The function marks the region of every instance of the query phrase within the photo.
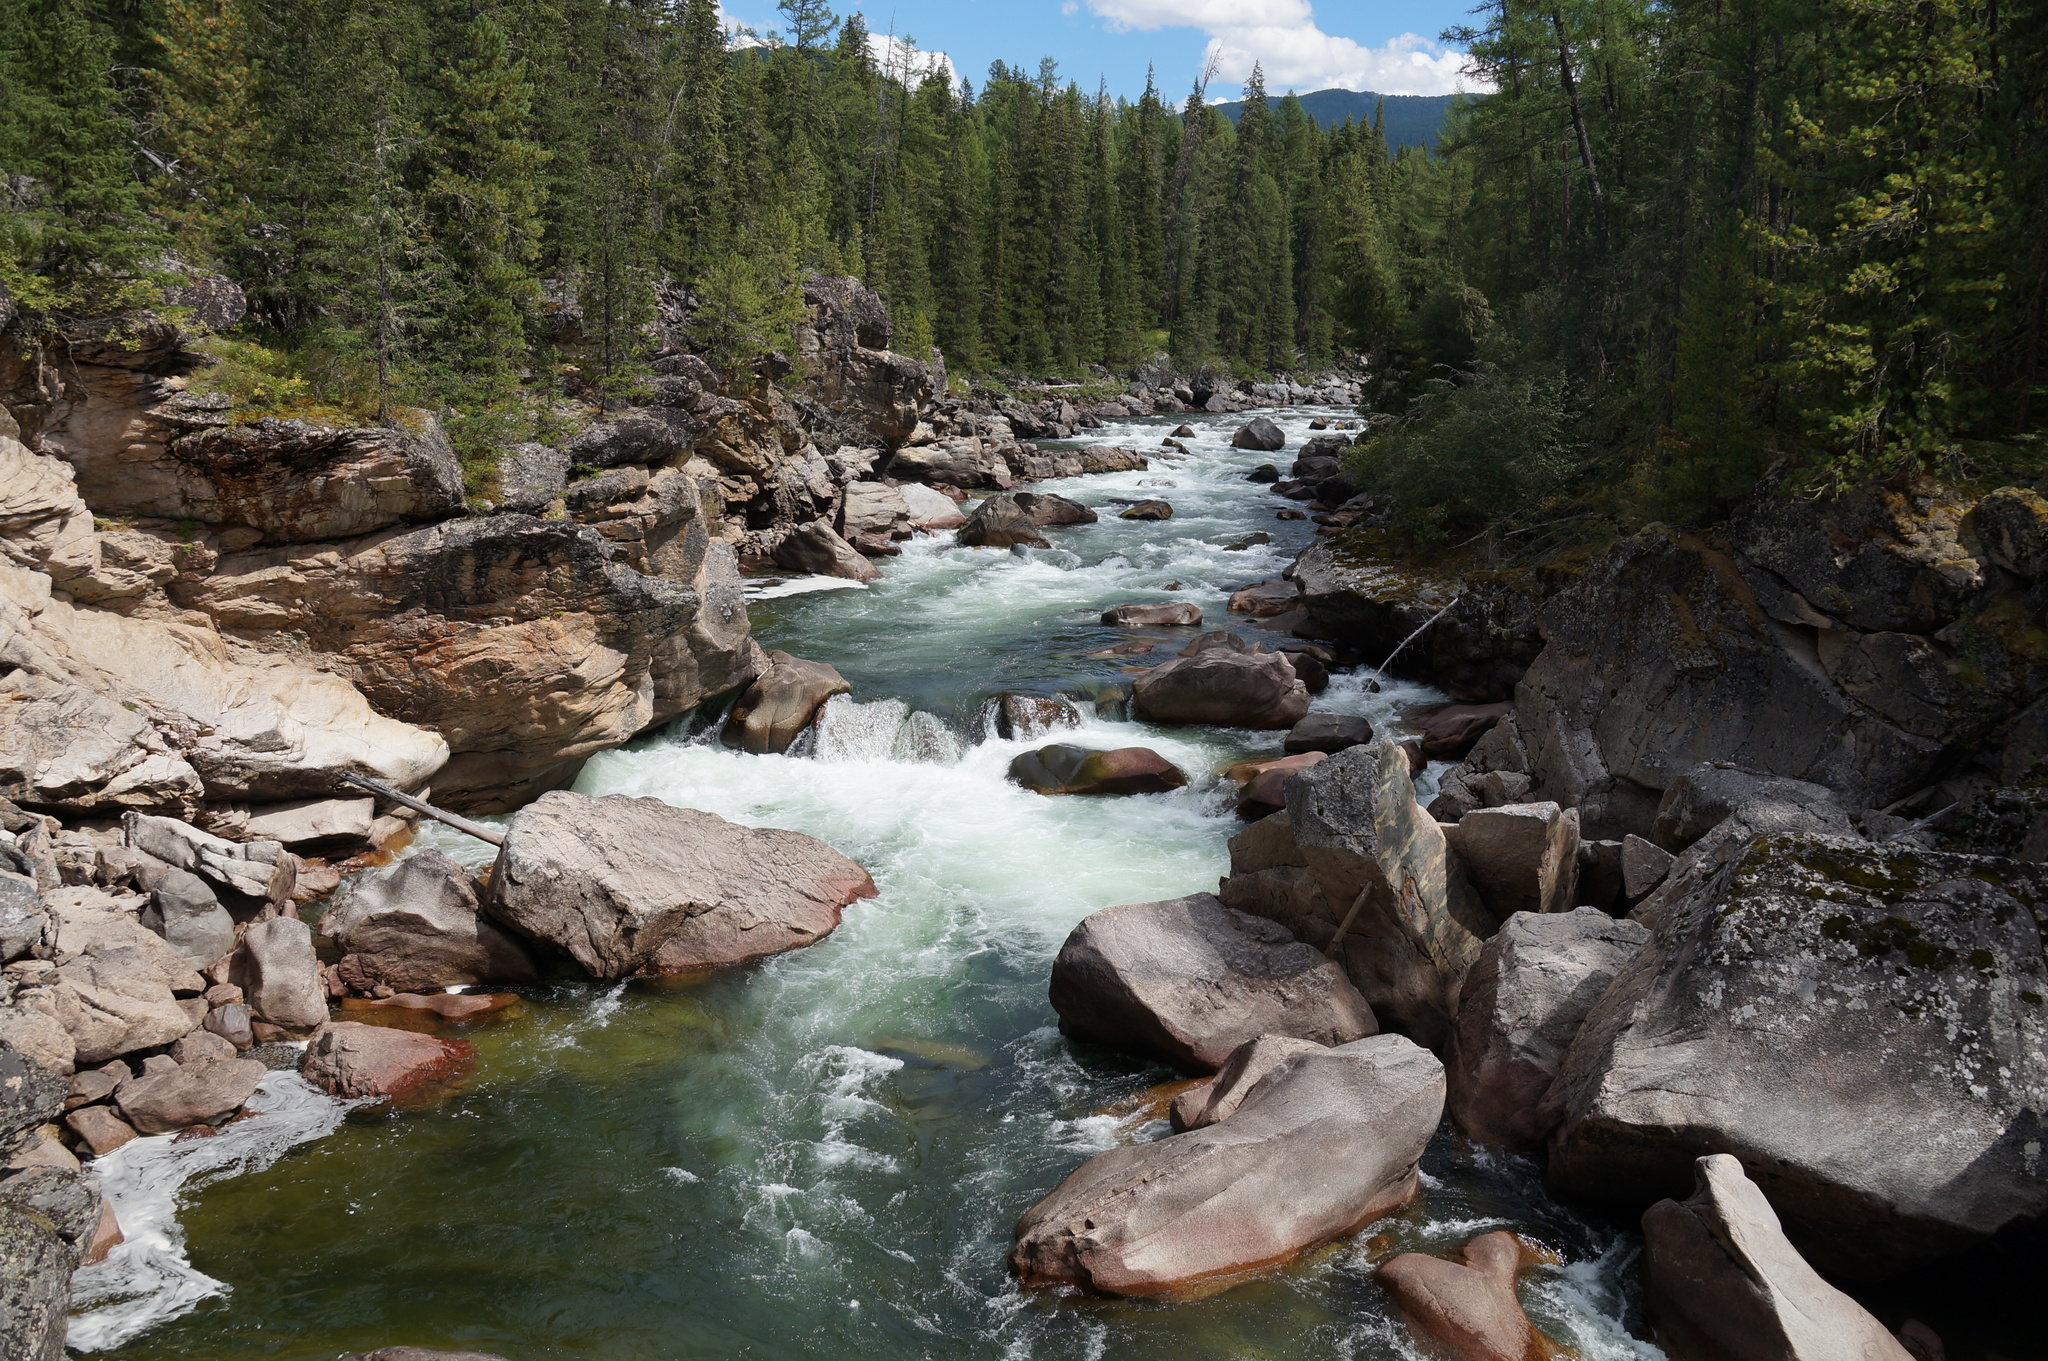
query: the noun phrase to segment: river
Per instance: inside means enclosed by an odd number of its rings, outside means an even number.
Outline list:
[[[1533,1164],[1475,1154],[1447,1125],[1425,1160],[1424,1195],[1406,1212],[1270,1276],[1197,1303],[1087,1301],[1020,1293],[1003,1268],[1014,1220],[1093,1151],[1165,1131],[1127,1112],[1132,1098],[1174,1075],[1156,1065],[1062,1040],[1044,992],[1050,961],[1071,926],[1098,907],[1214,889],[1237,823],[1217,774],[1234,757],[1278,752],[1278,734],[1153,728],[1093,704],[1076,741],[1154,747],[1192,775],[1184,791],[1126,799],[1039,798],[1003,780],[1020,743],[994,740],[975,717],[989,694],[1021,690],[1105,699],[1145,660],[1085,656],[1131,635],[1096,622],[1101,609],[1129,601],[1190,600],[1217,626],[1257,629],[1223,610],[1229,589],[1279,573],[1312,534],[1242,474],[1260,461],[1289,461],[1319,410],[1268,411],[1289,434],[1288,454],[1248,454],[1227,444],[1243,417],[1191,417],[1199,432],[1146,471],[1042,485],[1104,510],[1100,524],[1050,530],[1051,551],[962,550],[946,536],[910,543],[871,588],[825,589],[822,580],[754,584],[756,633],[765,644],[838,666],[855,692],[833,706],[814,750],[782,758],[729,752],[691,721],[590,762],[577,789],[642,795],[818,836],[867,866],[882,891],[818,946],[692,986],[557,984],[531,990],[514,1020],[475,1031],[477,1080],[428,1114],[343,1113],[277,1074],[257,1102],[270,1112],[202,1142],[141,1139],[103,1162],[133,1242],[85,1275],[73,1343],[125,1361],[309,1361],[395,1344],[499,1352],[515,1360],[907,1359],[1394,1358],[1413,1354],[1370,1269],[1401,1249],[1446,1250],[1489,1228],[1510,1227],[1548,1244],[1561,1260],[1524,1281],[1531,1316],[1590,1361],[1662,1355],[1629,1335],[1632,1237],[1551,1203]],[[1392,681],[1376,694],[1357,675],[1338,678],[1316,706],[1393,723],[1394,707],[1432,694]],[[1112,425],[1095,438],[1154,451],[1176,419]],[[1168,522],[1122,522],[1112,502],[1158,496],[1176,507]],[[488,848],[448,835],[429,840],[480,865]],[[1272,542],[1231,549],[1255,530]]]

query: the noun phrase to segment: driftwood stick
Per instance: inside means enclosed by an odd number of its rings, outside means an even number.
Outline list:
[[[339,772],[339,779],[422,814],[454,829],[496,846],[504,845],[504,833],[498,829],[487,826],[437,808],[400,792],[382,783],[351,772]]]
[[[1338,952],[1349,930],[1363,906],[1370,891],[1369,887],[1361,890],[1325,948],[1323,952],[1327,958],[1334,960],[1338,959]]]

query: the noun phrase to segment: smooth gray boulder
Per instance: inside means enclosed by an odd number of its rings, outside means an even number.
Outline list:
[[[536,981],[539,972],[525,945],[482,916],[473,877],[468,870],[437,851],[425,850],[385,867],[365,871],[343,884],[320,919],[319,930],[346,951],[337,965],[342,982],[362,993],[383,985],[397,992],[414,993],[472,984],[516,985]]]
[[[1277,451],[1285,447],[1286,440],[1284,432],[1277,424],[1267,417],[1259,415],[1234,432],[1231,442],[1233,446],[1240,449],[1265,452]]]
[[[1371,1010],[1338,967],[1276,923],[1227,908],[1212,895],[1198,894],[1182,898],[1110,907],[1085,917],[1064,942],[1052,969],[1048,995],[1067,1036],[1156,1055],[1188,1071],[1215,1072],[1241,1044],[1266,1034],[1302,1037],[1324,1045],[1339,1044],[1378,1032]]]
[[[1485,944],[1464,982],[1453,1038],[1446,1058],[1450,1113],[1461,1129],[1475,1141],[1518,1151],[1540,1145],[1558,1118],[1543,1102],[1574,1036],[1618,972],[1650,940],[1648,929],[1632,921],[1618,920],[1591,906],[1564,913],[1516,913]]]
[[[1251,1090],[1278,1065],[1294,1055],[1328,1047],[1316,1041],[1283,1035],[1262,1035],[1239,1046],[1224,1062],[1215,1077],[1175,1096],[1170,1108],[1170,1122],[1176,1133],[1213,1125],[1235,1113]]]
[[[1241,652],[1225,647],[1210,647],[1189,656],[1177,657],[1138,676],[1133,683],[1134,702],[1139,718],[1164,724],[1200,724],[1268,730],[1292,728],[1306,716],[1312,696],[1286,654]]]
[[[1518,912],[1565,912],[1575,906],[1580,839],[1577,813],[1548,801],[1474,809],[1445,833],[1469,880],[1494,916],[1504,919]]]
[[[144,926],[160,935],[198,970],[206,970],[235,947],[235,922],[204,879],[183,869],[167,868],[155,877],[150,904],[139,917]]]
[[[722,733],[725,743],[755,754],[782,754],[813,721],[818,711],[832,695],[850,693],[851,687],[833,666],[801,659],[780,651],[769,651],[767,669],[749,685],[729,714]]]
[[[956,540],[961,546],[999,548],[1021,546],[1049,549],[1050,543],[1039,531],[1037,522],[1010,494],[989,497],[976,508],[956,534]]]
[[[1772,1206],[1735,1157],[1720,1153],[1695,1160],[1695,1192],[1686,1201],[1662,1200],[1643,1214],[1644,1262],[1649,1307],[1664,1343],[1674,1354],[1730,1358],[1734,1361],[1912,1361],[1909,1351],[1857,1302],[1825,1281],[1788,1241]]]
[[[654,798],[589,797],[555,790],[515,814],[492,874],[486,912],[512,930],[565,952],[597,978],[623,978],[637,973],[682,974],[727,967],[815,943],[837,927],[843,906],[877,891],[865,869],[814,838],[788,830],[747,828],[702,811],[673,807]]]
[[[777,564],[789,570],[861,581],[870,581],[880,578],[881,572],[824,521],[814,521],[796,527],[777,544],[772,555]]]
[[[1380,1035],[1289,1058],[1266,1076],[1227,1120],[1147,1144],[1110,1150],[1087,1161],[1022,1216],[1010,1265],[1026,1285],[1064,1285],[1098,1296],[1211,1293],[1322,1243],[1349,1235],[1406,1204],[1418,1191],[1418,1162],[1441,1118],[1444,1096],[1443,1068],[1432,1055],[1400,1036]]]
[[[1765,837],[1746,847],[1701,889],[1663,911],[1645,948],[1620,971],[1573,1041],[1551,1092],[1562,1118],[1550,1140],[1549,1178],[1559,1192],[1641,1205],[1685,1190],[1697,1156],[1731,1152],[1758,1176],[1801,1251],[1829,1274],[1877,1277],[1959,1250],[2048,1210],[2048,1182],[2038,1154],[2048,1097],[2048,1033],[2039,999],[2048,992],[2039,922],[2048,912],[2048,866],[1798,833]]]
[[[203,1059],[187,1064],[173,1064],[166,1070],[149,1072],[119,1086],[113,1101],[124,1120],[141,1135],[157,1134],[201,1124],[214,1125],[238,1111],[254,1092],[269,1070],[258,1060],[232,1059]]]
[[[244,931],[230,969],[230,980],[241,989],[257,1022],[267,1024],[297,1039],[308,1036],[329,1020],[327,998],[310,926],[295,917],[281,917],[253,924]]]
[[[1224,904],[1277,922],[1311,945],[1333,954],[1370,1005],[1380,1024],[1438,1050],[1447,1041],[1461,981],[1498,924],[1466,883],[1440,827],[1417,803],[1407,755],[1398,743],[1383,735],[1304,769],[1283,784],[1286,809],[1254,823],[1230,841],[1231,873],[1217,891]]]

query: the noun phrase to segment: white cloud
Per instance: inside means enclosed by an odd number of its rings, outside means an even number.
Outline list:
[[[1153,30],[1169,26],[1199,28],[1210,35],[1204,59],[1214,63],[1220,79],[1242,83],[1259,64],[1271,91],[1341,88],[1389,94],[1435,95],[1482,88],[1464,74],[1465,55],[1408,32],[1377,48],[1322,31],[1307,0],[1088,0],[1090,8],[1112,31]]]
[[[939,74],[950,80],[955,79],[954,67],[946,53],[921,49],[908,39],[891,37],[885,34],[870,33],[868,43],[870,52],[877,65],[914,87],[928,74]]]

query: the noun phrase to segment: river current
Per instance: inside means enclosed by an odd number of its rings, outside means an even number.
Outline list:
[[[561,982],[528,991],[515,1018],[469,1033],[480,1054],[475,1082],[429,1113],[345,1112],[279,1073],[254,1103],[266,1112],[205,1141],[138,1140],[99,1164],[131,1241],[82,1277],[72,1345],[129,1361],[313,1361],[394,1344],[498,1352],[517,1361],[708,1361],[712,1358],[1206,1359],[1411,1358],[1413,1353],[1371,1266],[1400,1250],[1445,1251],[1486,1230],[1510,1227],[1549,1246],[1559,1261],[1524,1278],[1524,1304],[1544,1329],[1591,1361],[1661,1356],[1631,1335],[1633,1236],[1550,1202],[1534,1164],[1479,1155],[1446,1126],[1425,1160],[1424,1195],[1406,1211],[1255,1282],[1195,1303],[1093,1301],[1020,1292],[1003,1267],[1016,1217],[1094,1151],[1166,1132],[1136,1100],[1172,1072],[1060,1037],[1044,989],[1058,944],[1093,909],[1214,889],[1236,821],[1220,770],[1240,756],[1277,753],[1279,734],[1148,727],[1122,716],[1128,671],[1177,651],[1184,629],[1147,659],[1086,656],[1132,635],[1096,620],[1115,603],[1188,600],[1215,626],[1273,638],[1223,608],[1230,589],[1280,573],[1311,534],[1242,473],[1265,460],[1286,463],[1323,410],[1268,411],[1289,434],[1288,453],[1250,455],[1227,444],[1243,417],[1194,417],[1186,454],[1157,447],[1177,419],[1120,423],[1095,435],[1154,454],[1151,469],[1040,486],[1098,507],[1101,523],[1049,530],[1050,551],[959,549],[947,535],[916,540],[865,589],[817,579],[753,582],[755,632],[764,644],[835,665],[853,685],[798,754],[750,757],[718,746],[703,715],[589,763],[578,790],[639,795],[818,836],[868,867],[880,890],[821,945],[690,986]],[[1004,781],[1008,761],[1033,743],[996,740],[978,716],[992,693],[1066,693],[1085,701],[1084,746],[1151,745],[1192,776],[1181,792],[1124,799],[1042,798]],[[1395,705],[1435,697],[1421,686],[1340,675],[1315,706],[1397,725]],[[1170,500],[1170,521],[1122,522],[1117,501]],[[490,848],[438,833],[426,841],[481,866]]]

